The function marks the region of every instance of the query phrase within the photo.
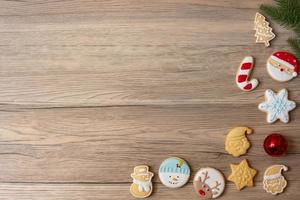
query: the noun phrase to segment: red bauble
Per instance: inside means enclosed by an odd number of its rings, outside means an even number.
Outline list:
[[[268,155],[269,154],[271,156],[276,157],[280,156],[286,153],[288,147],[288,143],[286,139],[281,135],[276,133],[274,133],[267,136],[264,141],[264,149]]]

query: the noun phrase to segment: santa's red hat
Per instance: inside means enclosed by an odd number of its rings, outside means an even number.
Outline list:
[[[295,78],[298,74],[298,67],[299,65],[297,59],[293,54],[283,51],[276,51],[278,52],[274,52],[271,56],[271,60],[272,59],[281,64],[293,70],[293,75]]]

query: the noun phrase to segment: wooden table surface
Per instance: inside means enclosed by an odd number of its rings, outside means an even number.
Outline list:
[[[243,159],[248,159],[252,167],[259,171],[255,179],[255,187],[237,191],[233,183],[229,182],[221,199],[274,199],[262,189],[262,175],[267,166],[274,164],[285,164],[291,169],[284,174],[288,181],[288,188],[275,199],[299,199],[300,175],[300,108],[292,112],[290,124],[277,123],[270,125],[266,123],[265,114],[257,109],[257,105],[264,100],[264,91],[269,88],[276,90],[287,88],[290,92],[290,98],[300,104],[300,77],[284,84],[272,80],[266,72],[265,63],[269,55],[276,50],[289,50],[285,40],[292,34],[273,22],[272,26],[277,34],[271,48],[265,48],[263,44],[255,44],[253,20],[260,3],[272,3],[272,0],[127,0],[1,0],[0,6],[0,199],[11,200],[33,199],[60,200],[108,200],[133,199],[129,192],[133,167],[140,164],[147,164],[157,173],[160,163],[170,156],[183,157],[192,167],[192,177],[199,168],[207,166],[219,168],[227,177],[230,173],[229,163],[238,163]],[[254,129],[255,133],[249,137],[252,146],[245,156],[236,159],[223,150],[225,137],[229,129],[243,124]],[[243,92],[236,87],[234,80],[237,67],[245,55],[253,55],[257,62],[252,76],[260,80],[260,86],[252,92]],[[191,182],[181,189],[169,189],[163,186],[156,175],[154,179],[154,193],[149,199],[177,200],[188,199],[198,199]],[[262,147],[264,137],[274,131],[281,132],[289,141],[289,153],[284,157],[272,158],[266,155]]]

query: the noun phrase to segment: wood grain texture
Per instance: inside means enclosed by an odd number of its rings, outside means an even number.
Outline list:
[[[259,1],[225,0],[153,0],[149,1],[137,0],[124,1],[102,0],[95,1],[75,0],[27,0],[23,1],[0,1],[0,199],[56,199],[134,199],[129,195],[130,175],[135,165],[148,164],[153,172],[157,172],[161,161],[170,156],[179,156],[188,161],[192,168],[192,177],[199,167],[209,166],[219,168],[226,176],[230,173],[229,163],[237,163],[246,158],[259,173],[255,178],[256,187],[237,192],[232,183],[228,183],[226,193],[219,199],[251,199],[256,198],[271,199],[275,197],[263,191],[261,183],[264,170],[271,164],[285,164],[291,168],[285,175],[289,182],[286,192],[276,199],[298,199],[300,183],[300,165],[299,108],[291,112],[291,121],[288,125],[278,122],[272,125],[266,123],[264,113],[258,111],[257,106],[264,98],[264,91],[268,88],[276,90],[287,87],[291,98],[300,104],[299,78],[284,84],[275,82],[268,75],[265,68],[266,59],[274,50],[287,49],[286,40],[291,34],[272,22],[277,37],[268,48],[254,42],[253,18],[261,3],[272,3],[272,0]],[[235,159],[224,151],[224,140],[229,128],[244,124],[254,129],[254,134],[249,136],[252,146],[247,155]],[[247,55],[254,55],[256,63],[252,76],[260,80],[259,88],[249,93],[241,92],[234,83],[235,73],[242,58]],[[289,141],[289,152],[285,157],[271,158],[263,152],[262,143],[266,135],[274,131],[282,132]],[[197,199],[190,183],[180,190],[171,190],[161,185],[156,175],[154,179],[155,192],[149,199]]]

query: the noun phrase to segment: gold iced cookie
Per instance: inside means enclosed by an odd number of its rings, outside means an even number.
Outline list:
[[[274,195],[278,194],[283,192],[285,187],[287,186],[287,182],[284,177],[281,173],[283,171],[287,171],[288,169],[286,166],[282,165],[273,165],[269,167],[266,170],[264,174],[263,187],[265,191]]]
[[[237,165],[231,164],[230,166],[232,171],[230,175],[227,179],[235,183],[237,189],[240,190],[247,186],[250,187],[254,186],[253,185],[253,179],[256,174],[257,173],[255,169],[249,167],[247,160],[246,159],[241,162],[241,163]]]
[[[149,171],[149,167],[145,165],[139,165],[141,166],[136,166],[134,169],[134,173],[130,174],[133,179],[133,183],[131,184],[130,191],[133,196],[137,198],[145,198],[151,195],[153,188],[151,180],[154,175],[153,173]]]
[[[233,155],[234,157],[238,157],[241,155],[245,154],[250,146],[250,144],[245,135],[246,134],[251,134],[253,130],[247,127],[236,127],[233,129],[227,134],[225,142],[225,149],[228,153]]]

